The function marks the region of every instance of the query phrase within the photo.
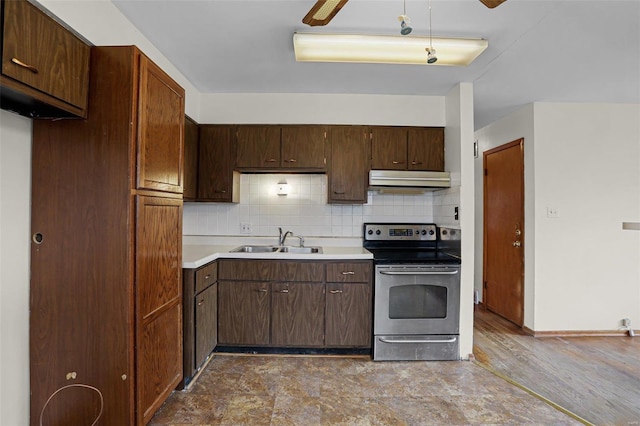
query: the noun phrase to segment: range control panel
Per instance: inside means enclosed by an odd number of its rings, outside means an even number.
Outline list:
[[[368,223],[364,225],[364,239],[370,241],[436,241],[437,237],[437,228],[435,224],[418,224],[402,223],[398,224],[388,223]]]

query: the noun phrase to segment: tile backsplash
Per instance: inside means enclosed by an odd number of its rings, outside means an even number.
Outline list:
[[[459,203],[459,192],[456,188],[416,195],[383,194],[373,191],[368,191],[368,203],[363,205],[345,205],[327,204],[327,176],[320,174],[242,174],[240,184],[240,204],[216,203],[197,203],[185,202],[183,233],[187,235],[235,235],[276,236],[279,226],[296,234],[311,237],[361,237],[363,222],[429,222],[455,224],[453,207]],[[279,188],[285,180],[287,195],[278,195]]]

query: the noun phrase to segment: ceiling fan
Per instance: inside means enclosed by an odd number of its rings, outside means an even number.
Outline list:
[[[318,0],[303,19],[302,22],[310,26],[323,26],[328,24],[331,20],[349,0]],[[489,8],[494,8],[498,6],[506,0],[480,0],[483,4]]]

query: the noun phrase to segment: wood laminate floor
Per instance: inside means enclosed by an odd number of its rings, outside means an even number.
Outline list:
[[[474,353],[478,362],[523,385],[591,423],[599,425],[640,425],[640,337],[555,337],[535,338],[526,334],[518,327],[496,315],[482,309],[477,309],[475,315],[474,338]]]

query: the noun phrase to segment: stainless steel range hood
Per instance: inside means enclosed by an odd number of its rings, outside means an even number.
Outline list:
[[[369,189],[392,193],[418,193],[435,190],[449,188],[451,184],[450,172],[415,171],[383,170],[371,170],[369,173]]]

